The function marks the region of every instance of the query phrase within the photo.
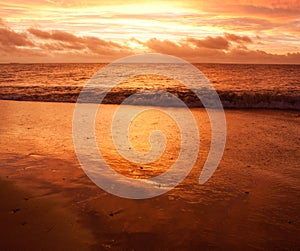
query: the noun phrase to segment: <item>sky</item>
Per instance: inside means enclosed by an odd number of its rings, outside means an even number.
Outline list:
[[[300,64],[300,0],[219,0],[153,1],[75,0],[12,0],[6,1],[0,0],[0,63],[17,62],[21,63],[68,62],[109,62],[126,56],[143,53],[161,53],[176,56],[192,62],[231,63],[295,63]]]

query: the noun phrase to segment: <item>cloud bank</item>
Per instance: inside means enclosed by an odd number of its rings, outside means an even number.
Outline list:
[[[247,63],[294,63],[299,64],[300,42],[300,2],[296,0],[216,0],[206,1],[202,0],[138,1],[105,0],[101,1],[93,0],[88,1],[74,0],[13,0],[4,2],[0,0],[0,63],[17,62],[108,62],[129,55],[151,52],[165,53],[181,57],[192,62]]]

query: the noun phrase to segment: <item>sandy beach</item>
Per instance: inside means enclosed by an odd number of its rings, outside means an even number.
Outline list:
[[[227,142],[223,158],[217,170],[211,179],[203,185],[197,184],[198,178],[209,149],[210,131],[204,109],[192,109],[201,132],[201,149],[195,166],[188,177],[174,189],[161,196],[145,200],[135,200],[123,199],[107,193],[93,184],[80,167],[75,154],[72,139],[72,119],[74,104],[65,103],[8,101],[0,101],[0,111],[2,118],[0,126],[0,157],[1,161],[0,178],[0,223],[0,250],[242,250],[297,250],[300,246],[300,168],[300,112],[279,110],[226,110],[227,128]],[[152,166],[131,165],[118,156],[109,140],[109,134],[105,131],[116,105],[105,105],[105,113],[101,114],[96,133],[97,137],[102,144],[100,150],[114,168],[125,175],[136,177],[148,177],[164,171],[172,161],[177,152],[172,148],[179,139],[169,131],[167,138],[173,143],[165,149],[170,152]],[[168,132],[168,123],[161,123]],[[140,144],[136,146],[144,149],[147,145]]]

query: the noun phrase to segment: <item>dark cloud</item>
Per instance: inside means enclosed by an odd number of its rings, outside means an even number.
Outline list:
[[[88,49],[94,53],[103,55],[119,53],[120,52],[129,54],[129,50],[130,50],[128,47],[120,45],[120,44],[110,41],[108,41],[94,37],[84,37],[83,39],[83,43]]]
[[[290,53],[282,55],[278,54],[274,54],[268,53],[264,51],[258,50],[233,49],[228,55],[228,59],[233,62],[242,63],[261,63],[282,64],[282,63],[299,64],[300,62],[300,53]]]
[[[225,33],[225,38],[226,38],[230,41],[238,43],[253,43],[252,39],[247,36],[241,36],[233,34],[227,33]]]
[[[229,43],[227,39],[221,36],[213,37],[207,36],[209,37],[207,37],[203,39],[188,38],[187,41],[192,43],[196,45],[196,46],[200,48],[217,49],[223,50],[224,49],[228,49],[229,47]]]
[[[129,49],[117,43],[111,41],[107,41],[96,37],[86,36],[82,37],[74,35],[68,32],[56,30],[50,31],[50,32],[32,28],[29,28],[28,32],[40,39],[45,40],[52,40],[60,42],[48,43],[42,47],[52,50],[59,50],[68,49],[79,50],[88,49],[93,53],[105,55],[109,54],[113,54],[117,52],[124,51],[124,49]]]
[[[26,46],[34,46],[33,42],[30,41],[25,33],[18,33],[9,29],[5,28],[0,28],[0,44],[4,47]]]
[[[0,62],[4,62],[19,61],[20,58],[30,58],[33,56],[40,55],[42,54],[34,50],[35,45],[28,37],[26,33],[22,33],[16,32],[7,27],[3,20],[4,19],[0,19],[1,28],[0,29]]]
[[[66,62],[72,62],[72,60],[76,60],[78,62],[88,60],[93,61],[97,60],[101,62],[109,60],[113,60],[119,57],[123,57],[132,54],[132,52],[130,48],[111,41],[107,41],[96,37],[86,36],[81,37],[68,32],[56,30],[48,31],[31,28],[27,30],[27,33],[18,33],[7,28],[0,28],[0,48],[1,62],[10,61],[30,62],[30,60],[37,61],[44,60],[53,62],[57,62],[61,61]],[[31,47],[30,51],[27,47]],[[32,40],[29,39],[30,36]]]
[[[235,47],[231,47],[227,50],[220,50],[219,47],[214,49],[210,48],[208,49],[200,44],[202,46],[191,47],[190,43],[193,42],[198,41],[197,39],[189,38],[186,40],[180,42],[182,43],[177,44],[167,40],[159,40],[155,38],[151,39],[144,44],[152,50],[152,52],[163,53],[181,57],[189,61],[194,62],[221,63],[219,62],[228,63],[269,63],[273,64],[275,63],[279,64],[283,63],[300,64],[300,53],[276,54],[267,53],[263,51],[259,50],[251,50],[245,47],[242,42],[245,41],[250,42],[246,37],[235,35],[237,36],[230,36],[230,40],[235,40],[239,44]],[[212,41],[206,39],[204,41]]]
[[[70,33],[64,31],[56,30],[49,32],[36,29],[32,28],[29,28],[28,31],[29,32],[35,36],[42,39],[49,39],[66,42],[81,42],[81,38],[77,37],[74,35]]]
[[[8,62],[12,61],[25,62],[96,62],[106,62],[135,53],[125,42],[123,44],[90,36],[78,36],[68,32],[56,30],[48,31],[32,28],[23,33],[16,32],[6,27],[0,28],[0,50],[1,62]],[[300,63],[300,53],[290,53],[282,55],[267,53],[261,50],[250,50],[245,46],[251,44],[257,44],[261,39],[258,37],[251,37],[243,35],[228,33],[224,33],[224,35],[215,37],[209,36],[202,38],[189,37],[176,42],[169,40],[160,40],[156,38],[151,38],[145,42],[132,38],[129,40],[137,43],[144,47],[146,51],[167,54],[177,56],[193,62],[256,63]]]
[[[53,42],[55,43],[45,43],[40,45],[39,47],[43,49],[57,51],[63,51],[68,49],[73,50],[82,50],[86,47],[80,44],[66,44],[58,42]]]
[[[231,42],[238,43],[237,47],[246,49],[245,43],[246,44],[253,43],[253,40],[249,37],[244,35],[242,36],[234,34],[226,33],[224,33],[224,36],[211,37],[209,36],[203,39],[189,38],[186,41],[189,43],[191,43],[199,48],[204,48],[218,50],[228,50],[233,47]]]
[[[149,48],[152,52],[156,52],[166,54],[180,56],[178,57],[192,56],[194,52],[194,49],[190,47],[187,43],[182,43],[178,44],[168,40],[159,40],[155,38],[151,38],[153,39],[149,39],[144,45]]]

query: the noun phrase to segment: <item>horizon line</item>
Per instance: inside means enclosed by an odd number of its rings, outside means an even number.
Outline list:
[[[187,63],[194,64],[226,64],[245,65],[300,65],[300,61],[299,63],[264,63],[248,62],[250,63],[245,62],[241,63],[242,62],[189,62]],[[27,64],[110,64],[114,62],[0,62],[0,65]],[[137,64],[141,62],[139,62],[131,62],[131,64]],[[160,63],[158,64],[164,64],[162,63],[164,62]]]

